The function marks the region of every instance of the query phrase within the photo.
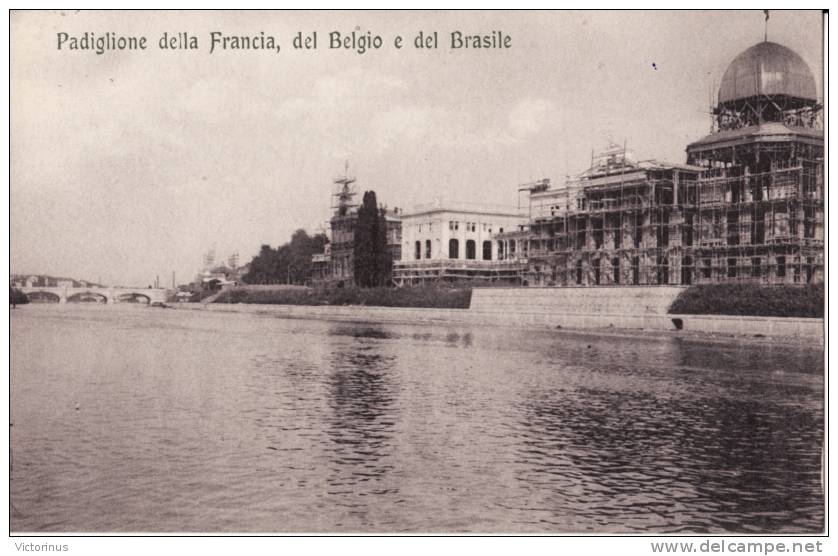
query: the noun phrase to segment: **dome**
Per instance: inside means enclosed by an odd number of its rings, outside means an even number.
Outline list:
[[[765,41],[754,45],[737,56],[728,67],[723,76],[719,91],[719,105],[733,101],[763,95],[783,95],[804,99],[817,100],[817,93],[815,80],[806,62],[795,52],[779,44]]]

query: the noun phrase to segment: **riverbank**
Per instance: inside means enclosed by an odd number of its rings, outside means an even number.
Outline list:
[[[212,303],[235,304],[294,305],[317,306],[342,306],[346,305],[415,308],[458,309],[469,309],[473,287],[468,286],[452,285],[448,286],[426,285],[397,288],[382,287],[368,288],[308,288],[300,286],[258,286],[244,285],[223,290],[212,299]]]
[[[527,312],[448,309],[345,306],[322,306],[251,304],[219,304],[181,303],[174,305],[177,309],[186,310],[273,315],[280,318],[326,320],[344,322],[395,324],[447,324],[517,328],[550,329],[570,334],[577,333],[631,337],[667,336],[691,338],[710,342],[733,343],[760,343],[801,345],[819,348],[823,346],[823,319],[796,319],[769,317],[749,317],[643,314],[637,315],[611,314],[566,314]]]

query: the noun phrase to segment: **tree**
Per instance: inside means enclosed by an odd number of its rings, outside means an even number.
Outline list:
[[[378,209],[375,191],[368,191],[364,193],[362,204],[358,211],[358,219],[354,234],[354,273],[355,283],[361,287],[372,287],[386,285],[390,277],[390,260],[387,248],[385,209]]]
[[[275,283],[276,263],[277,254],[275,250],[270,247],[270,245],[263,244],[258,255],[251,260],[249,273],[242,277],[243,281],[250,284],[266,284]]]
[[[316,253],[322,253],[327,239],[323,233],[310,237],[304,229],[298,229],[292,236],[291,241],[274,249],[267,245],[262,245],[260,253],[251,260],[249,273],[241,279],[248,284],[305,284],[307,279],[312,255]]]
[[[10,286],[10,303],[13,307],[19,304],[24,304],[29,303],[29,299],[24,292],[17,288]]]

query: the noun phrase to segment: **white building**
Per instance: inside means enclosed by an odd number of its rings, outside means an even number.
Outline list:
[[[495,239],[498,234],[522,230],[527,225],[527,216],[520,211],[514,209],[472,205],[435,203],[419,206],[402,214],[402,239],[401,260],[394,263],[393,279],[396,283],[401,284],[441,279],[517,279],[525,264],[518,260],[507,260],[508,245]]]

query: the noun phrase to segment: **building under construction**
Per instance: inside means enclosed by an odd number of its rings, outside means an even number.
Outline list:
[[[722,78],[711,134],[687,146],[687,165],[634,160],[623,144],[592,157],[591,168],[555,189],[546,181],[528,185],[530,208],[527,282],[542,285],[687,284],[738,281],[799,284],[823,281],[824,189],[822,106],[818,103],[815,80],[805,62],[789,48],[766,41],[751,47],[733,60]]]
[[[335,190],[333,194],[332,215],[330,222],[330,238],[324,253],[313,256],[310,271],[310,282],[317,284],[341,284],[350,285],[354,283],[354,260],[355,232],[358,222],[358,211],[359,205],[356,199],[357,193],[354,188],[355,178],[346,175],[333,179]],[[387,244],[390,260],[397,261],[401,258],[401,221],[395,209],[394,214],[385,214]]]

